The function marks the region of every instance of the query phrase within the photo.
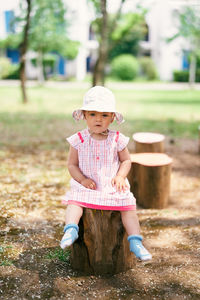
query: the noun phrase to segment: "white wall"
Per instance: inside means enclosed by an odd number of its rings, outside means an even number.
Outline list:
[[[19,0],[4,0],[6,1],[1,0],[0,3],[0,38],[3,39],[6,37],[5,19],[5,15],[4,12],[8,10],[17,10],[19,2]]]
[[[154,0],[147,16],[147,22],[149,26],[149,33],[151,48],[151,56],[155,63],[161,80],[173,80],[173,71],[182,68],[182,46],[179,38],[169,43],[167,39],[173,36],[177,31],[175,24],[176,18],[175,20],[174,11],[175,7],[173,2],[169,0],[162,1],[158,0]]]
[[[79,51],[77,56],[74,62],[68,63],[66,69],[66,70],[68,74],[72,74],[72,68],[74,67],[75,71],[75,75],[77,80],[82,80],[85,78],[86,74],[86,59],[89,53],[89,51],[87,47],[87,42],[89,38],[89,28],[91,17],[90,13],[87,6],[87,0],[66,0],[67,9],[69,10],[68,14],[70,21],[71,25],[68,31],[69,32],[69,36],[71,39],[79,41],[80,43]],[[68,69],[68,65],[69,63],[69,72]]]

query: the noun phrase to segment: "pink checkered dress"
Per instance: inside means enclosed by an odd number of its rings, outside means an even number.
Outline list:
[[[96,190],[93,190],[86,188],[72,178],[70,182],[70,189],[63,198],[63,203],[68,204],[75,204],[81,206],[95,209],[110,210],[136,210],[136,200],[130,191],[130,187],[127,178],[126,180],[129,187],[125,192],[118,193],[115,187],[112,186],[111,181],[116,174],[119,168],[119,163],[118,152],[122,151],[128,144],[129,138],[118,132],[109,130],[108,136],[106,140],[96,140],[92,138],[87,128],[73,135],[67,139],[71,146],[78,150],[79,168],[85,176],[94,180],[97,186]]]

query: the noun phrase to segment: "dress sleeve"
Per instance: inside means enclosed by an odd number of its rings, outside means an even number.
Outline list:
[[[117,151],[119,152],[123,150],[128,144],[129,140],[129,137],[127,137],[121,133],[119,133],[119,136],[117,142]]]
[[[79,145],[81,141],[80,140],[78,133],[77,133],[65,139],[69,142],[70,145],[76,149],[78,149],[78,145]]]

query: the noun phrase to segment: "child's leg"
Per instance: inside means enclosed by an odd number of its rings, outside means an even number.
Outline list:
[[[121,211],[121,214],[122,222],[128,235],[139,235],[140,233],[140,227],[138,217],[136,213],[136,211],[132,210],[130,211]]]
[[[66,224],[64,228],[64,234],[61,241],[60,245],[62,249],[64,249],[69,246],[73,244],[74,242],[78,237],[78,233],[79,229],[78,224],[83,212],[83,208],[79,206],[75,205],[68,205],[66,211]]]
[[[122,211],[121,214],[122,222],[128,235],[128,240],[130,244],[130,251],[134,253],[136,256],[138,258],[142,260],[148,260],[152,258],[151,254],[147,251],[147,249],[143,246],[142,241],[143,238],[142,237],[140,234],[140,228],[139,221],[137,216],[136,211]]]
[[[78,225],[80,219],[83,213],[83,208],[80,206],[75,205],[71,204],[67,206],[66,213],[66,225],[73,223],[77,224]]]

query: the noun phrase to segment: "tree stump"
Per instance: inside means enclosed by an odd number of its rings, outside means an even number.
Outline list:
[[[135,258],[129,249],[129,243],[127,240],[127,235],[122,224],[120,212],[116,211],[103,211],[84,208],[83,215],[79,223],[79,238],[72,246],[71,257],[70,257],[72,268],[85,273],[86,274],[101,274],[101,275],[118,273],[132,268],[135,264]]]
[[[158,209],[165,208],[168,203],[170,188],[170,180],[172,159],[168,155],[161,153],[139,153],[137,154],[131,154],[131,158],[132,164],[128,177],[131,186],[131,190],[136,198],[139,205],[145,208],[153,208]]]
[[[140,132],[133,134],[133,139],[135,143],[135,152],[138,153],[142,153],[146,152],[151,153],[155,153],[164,152],[164,142],[165,136],[161,134],[156,133],[144,132]]]

